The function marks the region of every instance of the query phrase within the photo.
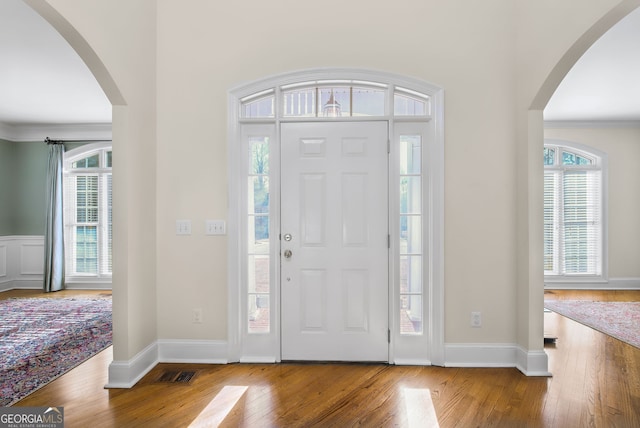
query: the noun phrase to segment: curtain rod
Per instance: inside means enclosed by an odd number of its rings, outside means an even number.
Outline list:
[[[112,140],[102,139],[98,139],[94,140],[90,139],[66,140],[55,140],[51,139],[47,136],[44,141],[47,144],[61,144],[65,143],[84,142],[112,142]]]

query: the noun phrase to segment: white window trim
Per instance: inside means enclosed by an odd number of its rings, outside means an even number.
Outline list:
[[[601,169],[602,201],[602,239],[602,275],[544,275],[544,285],[548,288],[565,288],[568,286],[578,286],[582,283],[588,288],[608,283],[609,274],[608,273],[609,256],[608,252],[608,157],[607,153],[589,146],[583,144],[565,140],[555,139],[545,139],[544,142],[545,147],[550,146],[565,148],[578,154],[583,153],[588,157],[593,159],[595,156],[597,163],[597,169]]]
[[[423,228],[425,261],[423,269],[424,287],[424,335],[400,337],[398,324],[399,296],[395,286],[391,286],[389,311],[391,336],[390,362],[398,364],[425,364],[444,365],[444,124],[444,94],[441,88],[419,80],[387,73],[353,69],[324,69],[294,72],[250,83],[230,90],[228,100],[229,121],[228,126],[228,160],[229,204],[228,227],[228,339],[229,361],[275,362],[280,360],[279,251],[279,193],[280,183],[275,178],[279,177],[279,124],[284,121],[299,121],[328,120],[321,118],[280,118],[277,100],[275,118],[240,118],[241,101],[255,94],[264,94],[273,88],[277,99],[281,87],[311,81],[344,80],[378,82],[387,85],[389,92],[387,111],[392,111],[394,87],[408,89],[431,96],[431,115],[427,117],[374,117],[389,122],[390,137],[396,138],[395,123],[423,122],[425,145],[422,151],[424,170],[422,188],[425,195],[423,199],[424,214],[428,219]],[[271,297],[272,327],[271,333],[263,335],[246,333],[245,321],[247,310],[243,280],[246,270],[244,253],[246,246],[246,229],[245,225],[246,203],[243,199],[245,178],[243,166],[246,162],[242,143],[244,134],[263,125],[272,128],[268,131],[277,142],[271,150],[271,217],[272,293]],[[391,284],[397,274],[398,245],[392,245],[390,266]],[[393,168],[390,172],[390,186],[394,185],[397,175],[395,154],[392,159]],[[399,219],[399,208],[390,203],[390,218],[392,222]],[[372,120],[365,116],[330,120]],[[395,201],[400,189],[391,188],[394,193],[390,194],[390,201]]]
[[[64,159],[64,170],[63,175],[66,178],[71,170],[71,164],[76,161],[84,158],[92,154],[112,149],[112,142],[97,142],[95,143],[89,143],[65,152]],[[107,286],[112,283],[112,274],[82,275],[72,275],[68,271],[64,282],[78,286],[84,284],[90,287],[94,285],[99,285]],[[91,169],[82,169],[74,170],[73,174],[77,172],[79,176],[83,173],[101,175],[107,171],[111,172],[112,168],[93,168]],[[67,238],[65,233],[65,244]],[[103,196],[106,198],[106,191]],[[68,205],[65,200],[65,207]],[[64,254],[69,254],[66,250]],[[66,220],[65,222],[65,230],[66,228]],[[106,244],[103,242],[103,246]]]

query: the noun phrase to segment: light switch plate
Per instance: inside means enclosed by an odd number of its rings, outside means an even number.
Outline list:
[[[205,235],[226,235],[226,224],[224,220],[206,220],[205,227]]]
[[[176,220],[176,235],[191,235],[191,220]]]

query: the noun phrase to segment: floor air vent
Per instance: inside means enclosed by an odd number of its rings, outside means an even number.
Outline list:
[[[195,376],[196,372],[194,371],[166,371],[162,373],[158,379],[158,382],[174,383],[187,384],[191,382]]]

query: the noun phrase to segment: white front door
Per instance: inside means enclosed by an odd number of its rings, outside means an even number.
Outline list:
[[[388,122],[374,122],[282,123],[281,130],[281,350],[283,360],[360,361],[388,361],[388,151]]]

